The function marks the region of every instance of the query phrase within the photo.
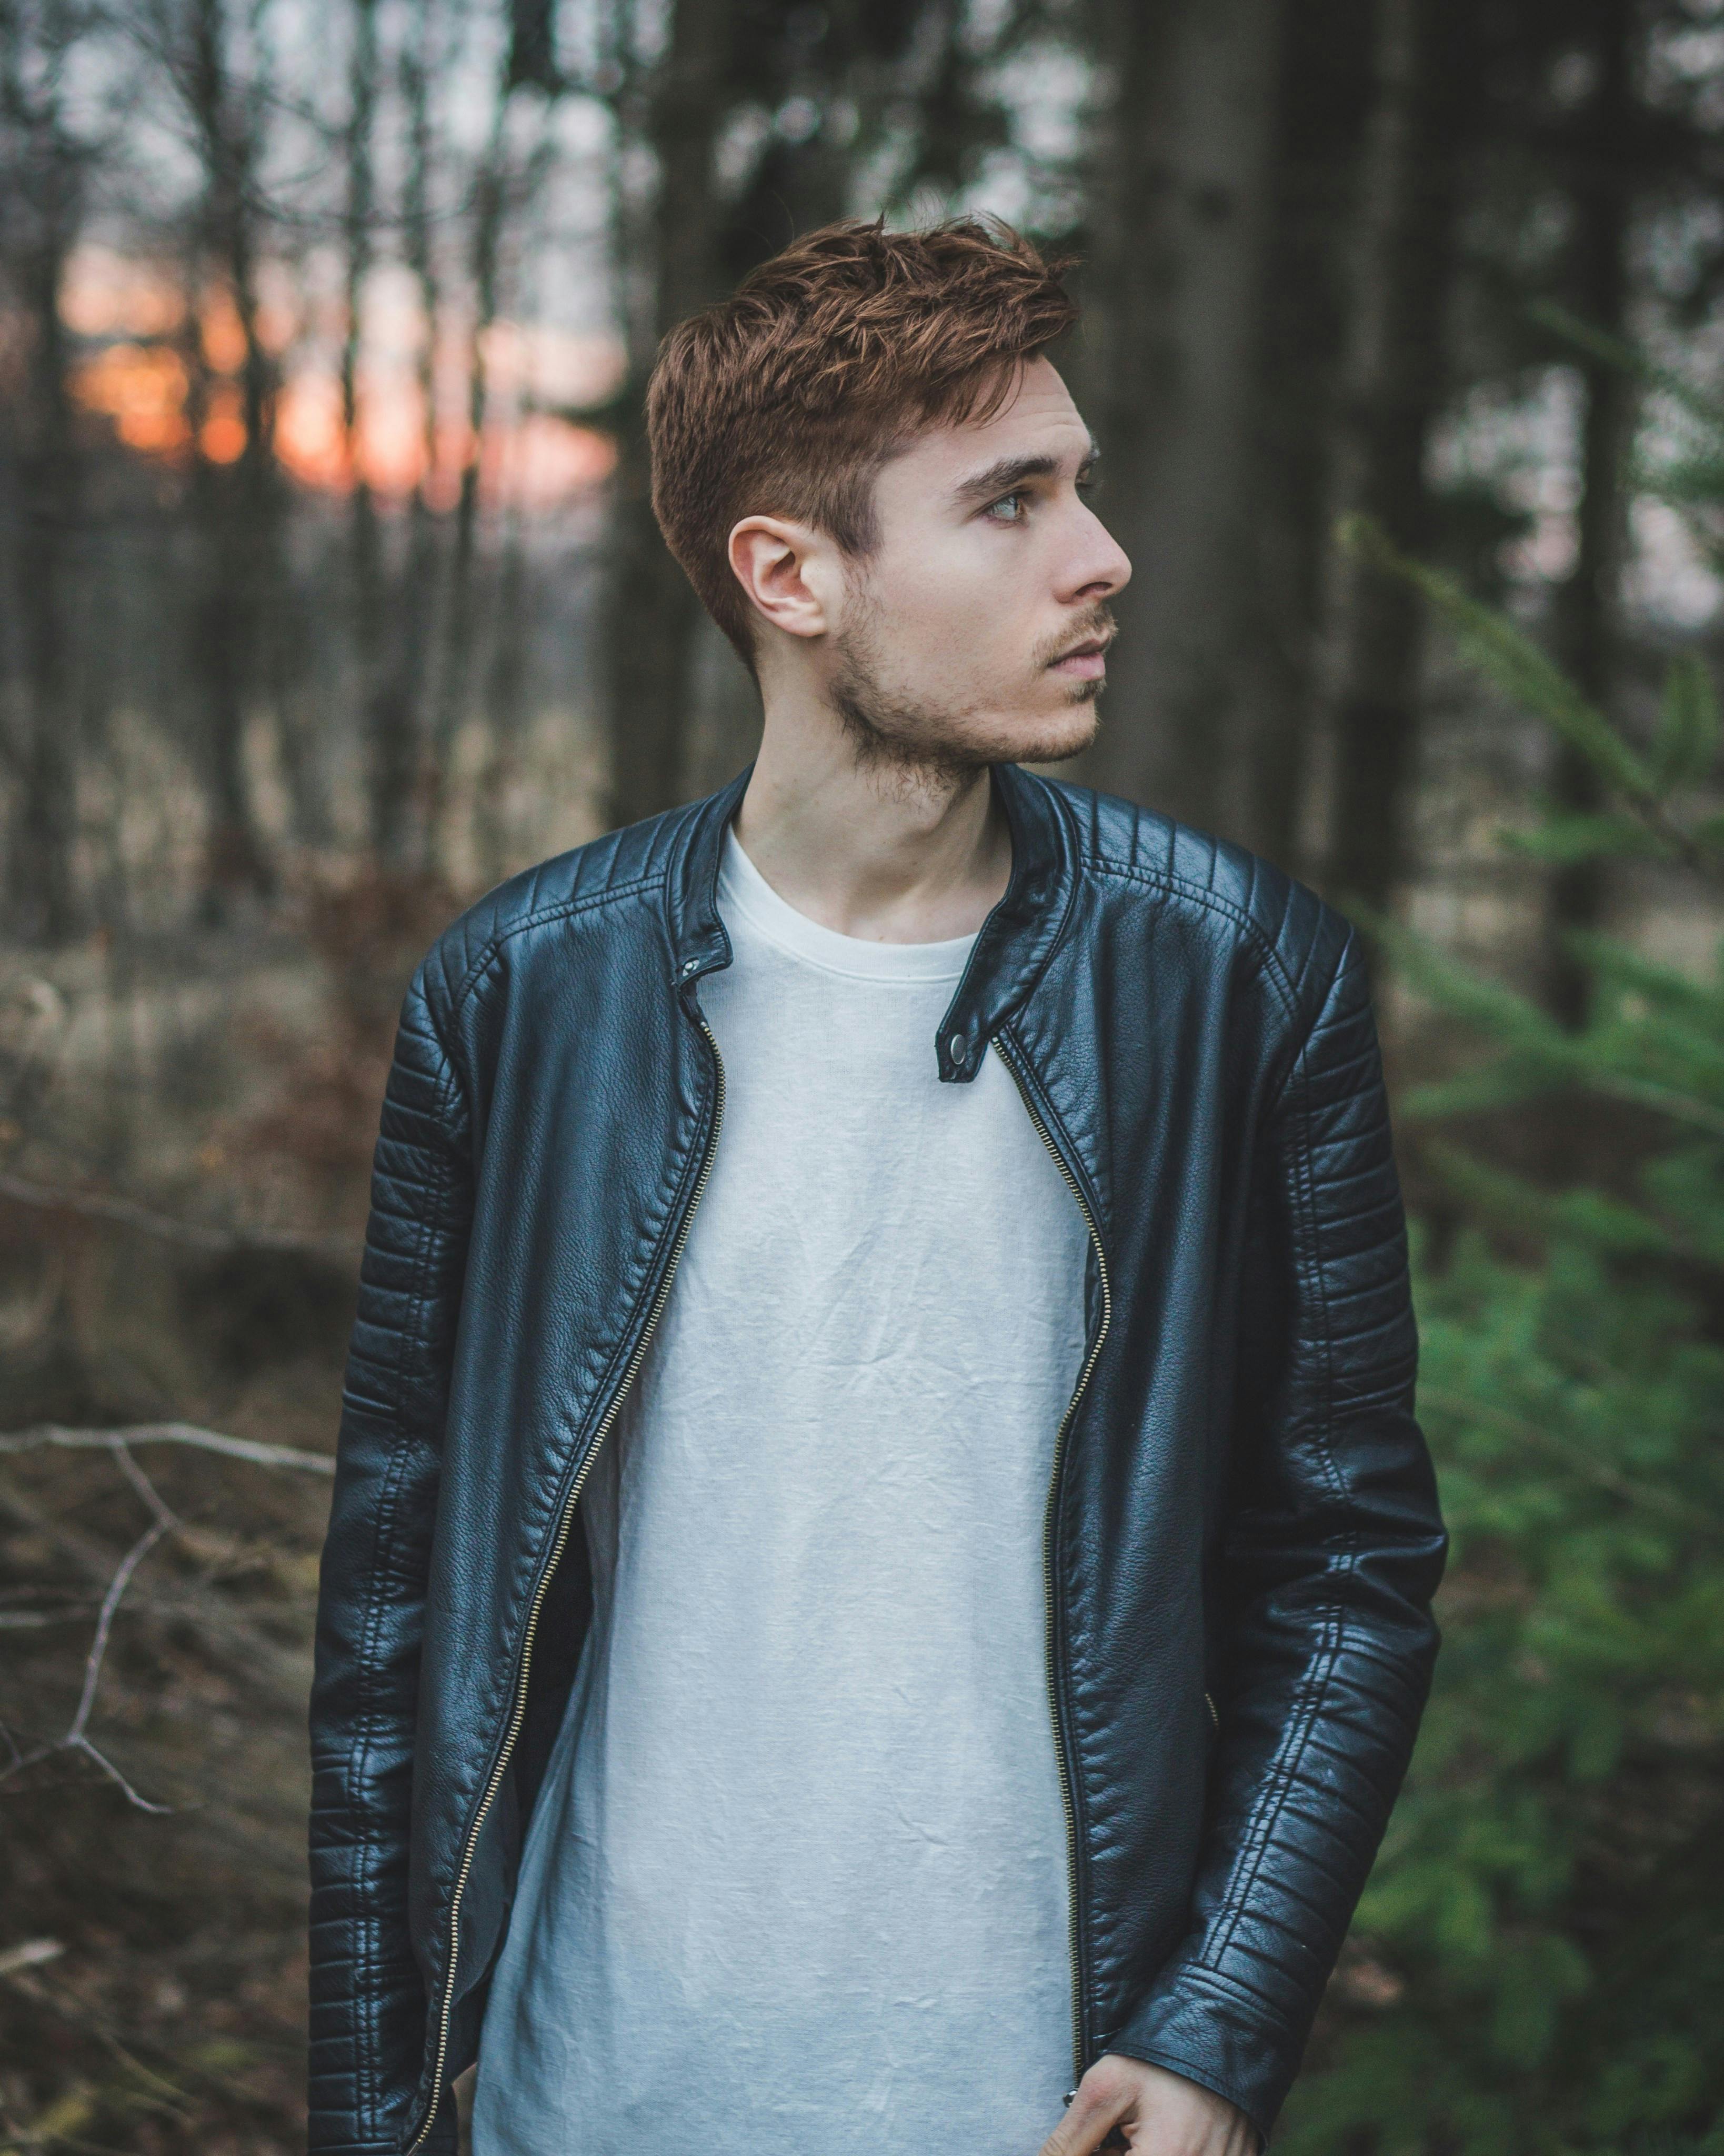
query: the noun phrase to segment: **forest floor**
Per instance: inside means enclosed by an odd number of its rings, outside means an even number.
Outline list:
[[[122,2150],[140,2156],[284,2156],[303,2145],[306,1767],[304,1723],[317,1557],[327,1512],[328,1479],[143,1442],[123,1455],[41,1450],[0,1461],[0,1626],[8,1631],[0,1711],[14,1749],[0,1768],[4,1923],[0,1943],[0,2150]],[[334,1425],[338,1374],[329,1361],[310,1360],[186,1404],[188,1414],[223,1431],[327,1453]],[[102,1609],[123,1560],[154,1523],[157,1507],[176,1523],[141,1559],[116,1611],[86,1720],[78,1713]],[[65,1741],[81,1729],[94,1752]]]
[[[0,969],[0,1422],[12,1431],[105,1430],[172,1421],[310,1455],[309,1464],[272,1465],[159,1440],[84,1450],[0,1443],[0,2156],[49,2149],[158,2156],[281,2156],[304,2147],[307,1763],[305,1722],[316,1580],[376,1113],[403,983],[448,898],[364,893],[334,942],[259,923],[185,949],[131,953],[120,997],[110,952],[92,946],[44,965],[9,953]],[[127,1558],[159,1527],[125,1584],[91,1687],[91,1652]]]

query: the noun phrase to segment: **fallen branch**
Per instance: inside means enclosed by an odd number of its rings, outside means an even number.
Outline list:
[[[177,1579],[141,1604],[134,1595],[131,1604],[165,1625],[184,1624],[197,1629],[233,1674],[254,1686],[262,1685],[284,1703],[301,1700],[310,1679],[310,1657],[303,1650],[286,1648],[247,1619],[229,1599],[195,1580]],[[49,1544],[105,1595],[115,1564],[113,1551],[52,1516],[3,1474],[0,1474],[0,1513]]]
[[[0,1977],[8,1977],[18,1972],[56,1958],[64,1952],[64,1943],[52,1938],[23,1942],[14,1947],[0,1951]]]
[[[258,1465],[326,1476],[333,1475],[335,1462],[332,1455],[243,1439],[177,1422],[132,1425],[109,1430],[74,1430],[47,1424],[20,1432],[0,1435],[0,1454],[20,1454],[51,1447],[69,1450],[105,1450],[119,1455],[137,1444],[165,1443],[191,1446]]]
[[[149,1514],[148,1523],[115,1567],[80,1537],[44,1519],[21,1493],[0,1484],[0,1507],[32,1525],[48,1529],[88,1574],[106,1571],[106,1581],[75,1709],[64,1734],[24,1751],[7,1738],[10,1758],[0,1769],[0,1785],[59,1754],[80,1754],[114,1782],[133,1807],[156,1815],[172,1809],[145,1797],[92,1741],[89,1729],[115,1621],[137,1569],[160,1542],[188,1532],[132,1455],[131,1445],[155,1441],[187,1445],[271,1468],[331,1475],[335,1462],[328,1455],[237,1438],[182,1424],[166,1423],[106,1430],[77,1430],[48,1425],[0,1437],[0,1451],[13,1454],[50,1448],[106,1451]],[[205,1588],[190,1597],[204,1625],[221,1634],[247,1635],[254,1665],[289,1662]]]
[[[139,1564],[154,1547],[179,1525],[178,1520],[121,1445],[112,1448],[118,1465],[152,1516],[149,1527],[126,1553],[108,1584],[86,1660],[82,1688],[70,1726],[63,1736],[21,1754],[14,1749],[14,1758],[0,1773],[0,1783],[62,1752],[82,1754],[116,1784],[131,1805],[157,1815],[172,1809],[145,1799],[89,1738],[88,1727],[115,1614]]]

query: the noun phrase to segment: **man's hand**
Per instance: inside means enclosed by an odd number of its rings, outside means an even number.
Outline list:
[[[1063,2120],[1044,2144],[1039,2156],[1087,2156],[1107,2145],[1131,2150],[1135,2156],[1255,2156],[1259,2142],[1255,2127],[1234,2106],[1203,2086],[1164,2069],[1120,2055],[1107,2054],[1095,2061],[1085,2075]]]

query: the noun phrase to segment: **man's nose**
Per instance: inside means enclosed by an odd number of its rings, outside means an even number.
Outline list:
[[[1128,557],[1093,511],[1084,511],[1089,530],[1073,569],[1072,595],[1090,600],[1105,600],[1121,590],[1131,577],[1131,564]]]

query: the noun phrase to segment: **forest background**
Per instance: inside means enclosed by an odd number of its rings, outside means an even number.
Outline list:
[[[1281,2137],[1296,2156],[1724,2148],[1724,990],[1714,672],[1724,634],[1724,0],[0,0],[0,2148],[266,2156],[300,2138],[305,1699],[311,1604],[371,1145],[398,997],[420,950],[465,901],[517,866],[720,783],[752,752],[752,693],[659,543],[647,506],[640,395],[658,336],[797,233],[838,215],[992,210],[1079,258],[1085,325],[1060,357],[1104,449],[1103,512],[1135,560],[1099,746],[1075,773],[1238,839],[1311,880],[1369,927],[1419,1263],[1426,1415],[1456,1537],[1436,1702]]]

